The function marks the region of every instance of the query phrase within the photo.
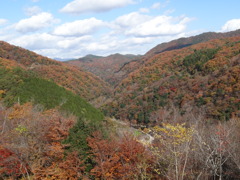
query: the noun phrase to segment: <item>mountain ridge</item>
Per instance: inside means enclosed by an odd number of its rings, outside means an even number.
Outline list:
[[[183,114],[188,113],[190,107],[196,106],[196,109],[202,109],[198,107],[204,107],[208,118],[219,119],[228,119],[233,116],[239,116],[239,102],[240,82],[236,75],[240,73],[239,62],[240,64],[240,36],[222,39],[215,39],[190,46],[181,49],[177,49],[169,51],[165,51],[147,59],[134,70],[114,88],[114,96],[111,102],[103,108],[110,116],[114,116],[121,119],[135,120],[139,123],[154,123],[153,116],[159,110],[170,106],[171,103],[178,107]],[[232,80],[229,85],[228,78]]]
[[[117,53],[104,57],[102,56],[88,55],[84,57],[78,59],[65,62],[65,63],[80,67],[87,71],[88,71],[96,75],[107,82],[108,83],[112,85],[116,85],[122,79],[122,75],[120,74],[116,74],[123,65],[132,61],[141,57],[139,55],[135,55],[129,54],[124,55]]]
[[[223,38],[240,36],[240,29],[237,30],[224,33],[208,32],[207,32],[197,35],[189,37],[181,38],[167,42],[166,42],[159,44],[151,49],[145,53],[139,61],[136,61],[130,62],[123,67],[120,69],[122,69],[122,73],[125,73],[124,77],[125,77],[131,72],[135,70],[140,66],[143,65],[146,60],[152,58],[156,55],[165,51],[170,51],[175,49],[179,49],[202,42],[203,42],[214,39]]]
[[[147,52],[144,56],[151,56],[151,55],[160,53],[165,51],[177,49],[181,49],[182,47],[186,47],[191,45],[207,41],[214,39],[224,38],[238,36],[240,35],[240,29],[237,30],[228,32],[209,32],[201,33],[201,34],[189,37],[185,37],[170,41],[171,42],[162,43],[156,46]]]
[[[88,100],[101,96],[105,94],[108,87],[107,83],[106,83],[91,73],[85,71],[78,67],[71,66],[71,65],[48,58],[37,54],[33,52],[20,47],[14,46],[2,41],[0,43],[0,56],[2,59],[2,61],[12,61],[17,67],[17,65],[29,70],[37,73],[44,78],[52,80],[58,84]]]
[[[148,51],[143,55],[130,55],[130,59],[124,60],[124,63],[119,62],[117,66],[113,67],[114,63],[117,63],[117,61],[121,61],[121,58],[117,59],[115,55],[120,55],[125,58],[128,55],[122,55],[117,53],[105,57],[92,55],[88,55],[82,58],[76,60],[66,61],[75,66],[81,67],[87,71],[94,73],[99,77],[109,83],[114,87],[118,85],[122,80],[128,76],[128,74],[139,68],[146,60],[151,58],[158,54],[166,51],[170,51],[176,49],[180,49],[199,43],[214,39],[224,38],[231,37],[240,36],[240,29],[234,31],[222,33],[212,32],[207,32],[197,35],[189,37],[185,37],[159,44]],[[101,67],[100,63],[104,64],[107,68]],[[108,57],[108,62],[103,62],[107,59]],[[105,74],[110,73],[109,76]],[[105,70],[111,71],[109,72]]]

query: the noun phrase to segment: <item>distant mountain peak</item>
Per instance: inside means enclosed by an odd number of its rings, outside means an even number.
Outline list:
[[[102,56],[95,55],[91,54],[89,54],[85,56],[82,58],[86,57],[85,58],[87,57],[88,58],[102,58]]]
[[[124,64],[128,63],[140,57],[139,55],[135,55],[129,54],[125,55],[118,53],[114,53],[116,54],[112,54],[105,57],[101,56],[96,56],[91,54],[87,55],[84,57],[69,61],[67,63],[80,67],[98,76],[107,82],[114,85],[118,83],[123,77],[123,75],[119,73],[117,74],[114,72],[118,72]]]

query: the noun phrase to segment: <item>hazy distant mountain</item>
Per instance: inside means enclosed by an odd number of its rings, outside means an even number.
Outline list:
[[[72,59],[73,58],[53,58],[54,60],[61,61],[68,61]]]
[[[113,85],[117,84],[123,77],[123,74],[119,73],[117,73],[119,70],[123,65],[132,61],[140,58],[142,56],[129,54],[127,55],[123,55],[116,53],[118,54],[113,54],[106,57],[92,55],[88,55],[84,57],[80,58],[76,60],[67,61],[67,63],[80,67],[98,76],[107,82]]]

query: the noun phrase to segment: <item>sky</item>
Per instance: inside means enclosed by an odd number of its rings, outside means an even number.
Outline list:
[[[89,54],[104,56],[117,53],[126,54],[144,54],[152,48],[161,43],[166,42],[183,37],[187,37],[211,31],[214,32],[226,32],[240,29],[240,15],[239,10],[240,4],[240,0],[203,0],[199,1],[191,0],[0,0],[0,40],[19,46],[51,58],[72,59],[82,57]]]

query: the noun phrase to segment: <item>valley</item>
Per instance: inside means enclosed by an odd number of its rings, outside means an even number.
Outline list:
[[[106,57],[100,57],[91,55],[77,60],[67,61],[69,63],[93,73],[110,85],[111,95],[107,98],[103,98],[93,101],[99,107],[109,116],[113,116],[119,119],[133,122],[136,124],[154,124],[158,121],[162,121],[161,117],[156,116],[164,108],[170,109],[171,106],[176,107],[183,115],[193,111],[197,111],[203,108],[208,119],[219,119],[226,120],[239,115],[239,104],[237,98],[239,95],[239,80],[238,76],[239,72],[239,30],[226,33],[206,33],[192,37],[184,38],[161,44],[155,47],[142,56],[135,57],[131,56],[127,59],[127,56],[117,54]],[[231,78],[232,82],[228,82]]]
[[[128,55],[114,54],[105,57],[93,55],[88,55],[84,57],[63,62],[54,60],[2,41],[0,45],[0,179],[180,179],[240,179],[240,140],[240,30],[230,32],[224,33],[216,33],[210,32],[187,38],[182,38],[158,45],[142,55]]]

